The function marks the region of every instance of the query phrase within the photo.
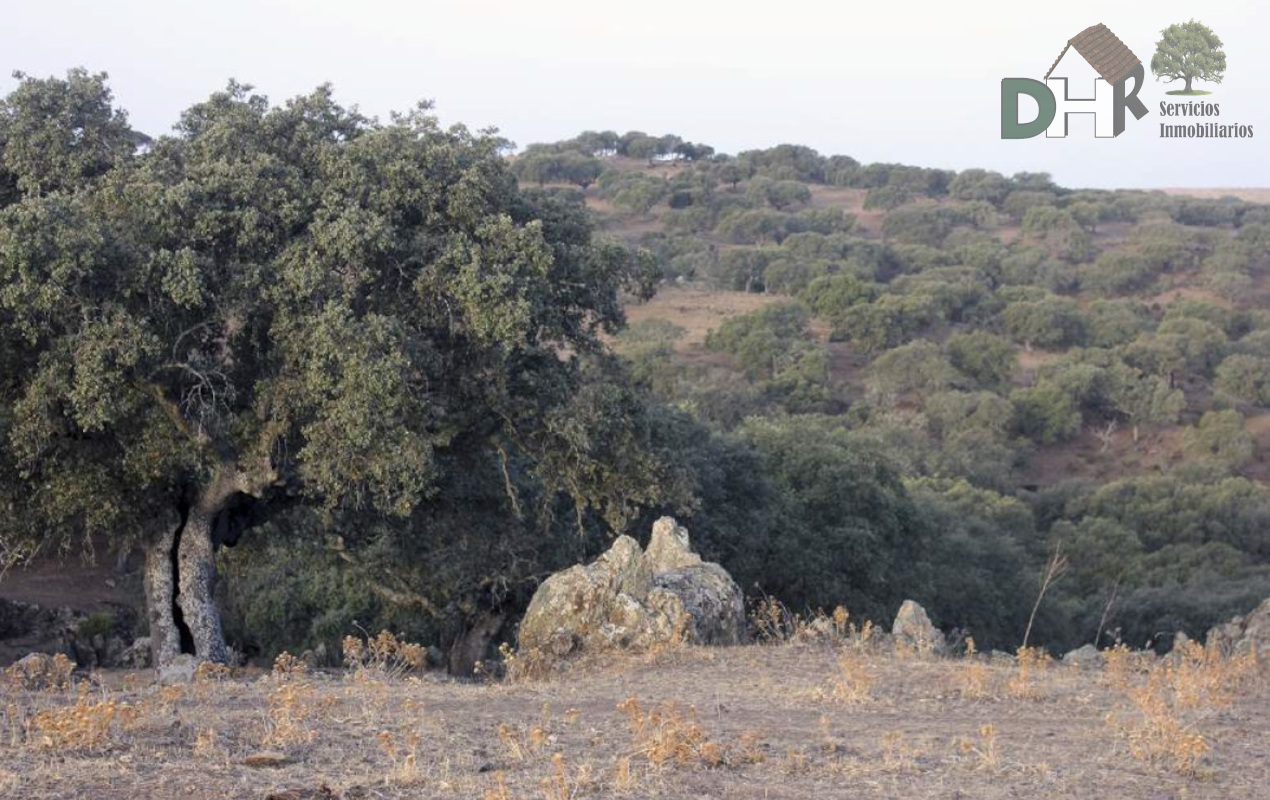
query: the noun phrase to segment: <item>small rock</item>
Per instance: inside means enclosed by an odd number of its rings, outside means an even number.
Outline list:
[[[1063,663],[1083,668],[1100,666],[1103,662],[1103,655],[1093,644],[1088,644],[1067,653],[1061,659]]]
[[[180,654],[167,664],[161,664],[158,668],[158,682],[162,685],[189,683],[193,681],[200,662],[195,656],[187,654]]]
[[[120,654],[119,659],[120,665],[137,669],[145,669],[150,667],[152,663],[151,637],[138,637]]]

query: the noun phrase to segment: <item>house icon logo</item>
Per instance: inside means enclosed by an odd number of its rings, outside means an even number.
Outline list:
[[[1095,137],[1112,139],[1124,132],[1126,108],[1138,120],[1147,114],[1147,108],[1137,96],[1143,85],[1145,72],[1141,60],[1108,28],[1101,23],[1085,29],[1069,40],[1042,81],[1026,78],[1004,78],[1001,84],[1001,139],[1023,139],[1035,137],[1044,131],[1047,138],[1062,138],[1068,135],[1068,115],[1086,113],[1095,114]],[[1035,120],[1019,122],[1019,98],[1022,94],[1032,97],[1039,106]],[[1127,88],[1132,79],[1132,90]]]

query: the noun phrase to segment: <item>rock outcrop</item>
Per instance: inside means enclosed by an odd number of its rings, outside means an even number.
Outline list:
[[[1216,626],[1207,632],[1206,643],[1210,646],[1216,646],[1226,653],[1256,652],[1260,656],[1270,656],[1270,599],[1267,599],[1247,615],[1235,617],[1228,622]]]
[[[618,537],[608,551],[588,565],[578,565],[551,576],[537,589],[519,629],[519,644],[522,649],[537,649],[557,657],[577,650],[617,647],[642,648],[677,640],[701,644],[739,644],[745,636],[744,604],[740,589],[724,569],[717,564],[703,561],[691,548],[688,531],[668,516],[656,521],[646,552],[629,536]]]
[[[1062,663],[1083,668],[1091,668],[1101,666],[1104,660],[1102,653],[1093,644],[1086,644],[1078,648],[1070,651],[1063,655],[1061,659]]]
[[[897,613],[892,628],[892,636],[896,646],[905,646],[915,649],[918,653],[930,655],[945,648],[945,637],[931,622],[924,608],[913,600],[905,600]]]

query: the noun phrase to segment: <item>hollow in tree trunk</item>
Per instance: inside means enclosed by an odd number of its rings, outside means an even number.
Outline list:
[[[156,668],[169,664],[180,654],[189,653],[201,660],[224,664],[228,656],[219,613],[214,600],[215,574],[215,542],[213,532],[216,520],[236,496],[243,494],[259,497],[275,476],[266,468],[258,476],[227,465],[217,472],[210,484],[206,485],[180,518],[174,512],[171,519],[159,525],[148,541],[146,552],[145,582],[147,610],[151,631],[151,644]]]
[[[226,663],[227,653],[219,613],[214,600],[215,567],[213,542],[211,534],[213,517],[217,510],[203,508],[201,502],[190,510],[180,537],[177,549],[178,581],[176,601],[193,643],[194,653],[199,659],[219,663]]]

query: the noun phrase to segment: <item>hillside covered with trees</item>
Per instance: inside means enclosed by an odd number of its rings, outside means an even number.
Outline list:
[[[145,556],[136,594],[158,653],[224,659],[226,643],[250,655],[325,648],[353,630],[388,628],[447,649],[450,669],[460,673],[505,639],[542,578],[671,512],[690,528],[702,555],[723,564],[747,592],[801,609],[847,607],[858,618],[888,619],[904,597],[922,602],[940,627],[970,631],[983,648],[1019,645],[1047,563],[1063,572],[1040,605],[1031,640],[1059,649],[1119,635],[1134,645],[1203,629],[1270,596],[1270,468],[1270,208],[1239,199],[1063,189],[1046,176],[863,163],[790,144],[729,156],[672,135],[596,132],[514,153],[497,135],[440,126],[425,105],[384,124],[336,104],[328,87],[277,106],[238,83],[185,111],[172,133],[155,139],[131,129],[102,77],[74,70],[64,79],[25,79],[0,105],[0,554],[10,565],[100,542]],[[686,298],[730,309],[699,331],[684,326]]]

